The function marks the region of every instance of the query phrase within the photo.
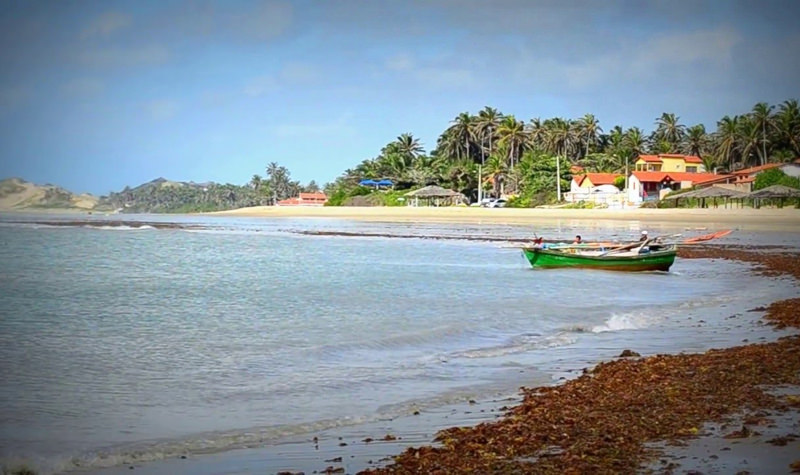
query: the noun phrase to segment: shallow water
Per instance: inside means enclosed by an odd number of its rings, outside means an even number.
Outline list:
[[[738,344],[727,330],[735,324],[752,327],[757,316],[745,310],[797,293],[791,280],[754,278],[746,265],[733,262],[678,259],[670,272],[632,274],[567,270],[534,271],[511,245],[482,241],[307,236],[298,232],[333,230],[374,233],[515,238],[530,236],[531,229],[523,226],[362,223],[320,219],[280,220],[146,216],[138,218],[198,225],[191,229],[135,229],[128,226],[59,226],[0,222],[0,414],[0,455],[6,461],[25,460],[44,471],[117,464],[136,454],[139,460],[243,447],[306,432],[404,414],[488,394],[514,393],[520,385],[547,384],[569,371],[631,347],[644,354]],[[629,225],[591,229],[598,239],[627,237],[636,230]],[[557,225],[539,228],[539,234],[569,237],[575,230]],[[781,235],[767,234],[745,239],[752,243],[785,241]]]

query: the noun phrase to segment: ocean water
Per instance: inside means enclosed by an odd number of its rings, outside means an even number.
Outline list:
[[[740,343],[742,326],[767,339],[778,334],[759,325],[751,308],[798,293],[793,280],[754,277],[747,265],[735,262],[679,259],[669,273],[623,273],[567,270],[533,271],[513,244],[497,239],[527,237],[532,230],[516,226],[366,223],[319,219],[285,220],[178,217],[126,217],[156,225],[134,226],[101,221],[72,222],[73,218],[11,217],[0,218],[0,457],[5,464],[24,462],[45,473],[110,466],[132,459],[153,460],[177,455],[224,451],[278,441],[289,436],[407,414],[413,411],[496,394],[514,394],[520,385],[549,384],[577,369],[631,348],[643,354],[698,350]],[[636,225],[592,228],[597,240],[631,235]],[[318,231],[421,236],[416,238],[317,236]],[[568,224],[538,227],[539,234],[569,237],[575,232]],[[785,242],[785,236],[752,234],[748,242]]]

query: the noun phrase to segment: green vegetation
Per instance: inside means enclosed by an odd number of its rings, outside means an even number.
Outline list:
[[[776,168],[766,170],[758,174],[753,185],[753,190],[759,190],[774,185],[782,185],[800,189],[800,178],[790,176],[781,170]]]
[[[173,182],[160,178],[131,189],[127,187],[122,191],[102,197],[96,209],[109,211],[120,210],[125,213],[177,213],[210,212],[253,206],[274,204],[278,201],[295,196],[300,192],[319,191],[319,187],[312,181],[307,187],[301,186],[298,182],[291,180],[289,170],[273,162],[266,167],[266,179],[256,174],[246,186],[239,186],[230,184]]]
[[[474,201],[478,198],[479,176],[485,196],[511,196],[506,206],[525,207],[554,202],[557,196],[556,174],[561,176],[560,190],[568,191],[571,167],[580,166],[584,171],[620,173],[631,170],[639,154],[677,153],[700,156],[707,171],[726,171],[773,162],[786,162],[800,156],[800,108],[797,100],[786,100],[776,108],[765,103],[757,103],[749,113],[719,119],[716,132],[708,133],[702,124],[686,127],[674,113],[664,113],[654,121],[655,129],[650,135],[636,127],[625,129],[616,125],[605,134],[596,117],[589,113],[578,119],[553,118],[544,120],[535,117],[526,123],[488,106],[475,115],[465,112],[458,115],[442,133],[430,154],[426,154],[422,144],[407,132],[385,146],[376,157],[365,160],[346,172],[324,188],[334,206],[346,204],[348,198],[362,195],[358,182],[363,179],[392,179],[397,190],[409,190],[431,184],[437,184],[462,193]],[[614,185],[621,187],[623,179]]]

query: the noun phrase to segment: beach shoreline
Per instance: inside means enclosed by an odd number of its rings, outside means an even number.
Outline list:
[[[756,209],[750,208],[658,209],[631,208],[625,209],[570,209],[449,207],[347,207],[260,206],[203,214],[203,216],[260,218],[320,218],[383,222],[472,223],[517,224],[533,224],[543,222],[568,222],[579,221],[584,223],[623,222],[639,222],[645,224],[661,224],[695,226],[721,225],[753,230],[790,230],[800,231],[800,209],[790,208],[768,208]]]

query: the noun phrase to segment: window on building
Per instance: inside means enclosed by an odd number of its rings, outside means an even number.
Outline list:
[[[686,168],[686,172],[689,173],[697,173],[698,169],[698,167],[696,166],[687,166]]]

